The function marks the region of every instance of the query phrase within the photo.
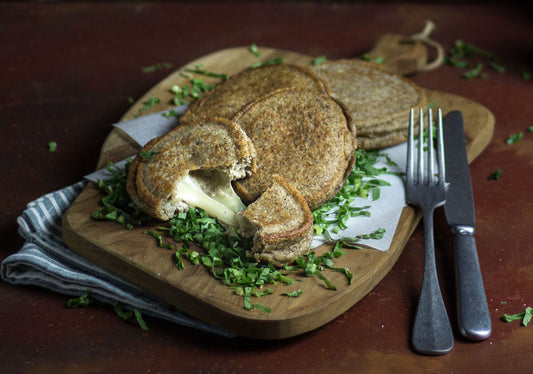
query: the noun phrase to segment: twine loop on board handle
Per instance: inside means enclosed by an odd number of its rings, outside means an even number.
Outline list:
[[[435,25],[433,21],[427,19],[424,29],[419,33],[410,36],[409,38],[410,40],[420,42],[436,50],[437,54],[436,58],[432,61],[427,63],[425,66],[420,69],[420,71],[428,71],[433,70],[439,67],[444,63],[445,57],[445,52],[443,47],[437,42],[431,39],[430,40],[430,35],[433,31],[435,29]]]

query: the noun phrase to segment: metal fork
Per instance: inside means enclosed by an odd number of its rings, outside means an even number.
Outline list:
[[[442,123],[442,111],[438,109],[437,143],[438,177],[435,178],[434,167],[435,159],[433,141],[432,110],[428,109],[427,144],[427,159],[425,155],[424,148],[423,123],[424,114],[421,108],[419,115],[418,148],[418,161],[416,177],[414,171],[414,110],[411,108],[409,124],[408,149],[406,173],[406,201],[422,209],[425,241],[425,251],[423,281],[418,305],[412,330],[412,344],[414,349],[420,353],[436,355],[448,353],[453,347],[454,339],[451,326],[441,293],[436,269],[434,243],[433,214],[435,208],[444,204],[445,200],[445,177],[444,154]],[[425,168],[425,161],[429,164]]]

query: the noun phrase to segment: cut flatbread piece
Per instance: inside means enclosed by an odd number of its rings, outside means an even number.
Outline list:
[[[311,246],[313,235],[313,216],[303,196],[291,185],[285,180],[278,176],[274,176],[273,183],[258,199],[247,207],[242,213],[243,223],[239,231],[244,237],[253,237],[253,246],[248,255],[259,262],[269,263],[275,266],[280,267],[290,263],[300,256],[308,252]]]
[[[145,212],[161,220],[171,219],[178,211],[185,211],[191,206],[202,208],[210,215],[229,225],[236,226],[235,215],[244,209],[244,205],[232,188],[231,181],[250,175],[255,170],[255,149],[252,142],[241,128],[233,122],[225,119],[213,119],[208,121],[191,125],[180,125],[164,135],[149,142],[133,160],[128,171],[127,189],[134,202]]]

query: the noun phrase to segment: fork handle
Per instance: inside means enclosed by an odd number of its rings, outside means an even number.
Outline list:
[[[412,331],[412,343],[415,350],[423,354],[436,355],[448,353],[453,348],[454,342],[454,338],[450,322],[442,296],[439,284],[436,268],[434,244],[433,215],[433,209],[425,209],[423,218],[425,245],[425,249],[424,268],[422,286]]]
[[[491,335],[491,320],[484,288],[483,281],[476,249],[476,243],[473,234],[473,230],[464,230],[460,228],[453,228],[455,255],[456,284],[458,319],[459,330],[462,335],[472,340],[483,340],[487,338]]]

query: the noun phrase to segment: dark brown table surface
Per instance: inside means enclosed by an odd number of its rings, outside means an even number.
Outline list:
[[[531,239],[533,160],[533,133],[525,131],[533,124],[533,80],[523,80],[520,70],[533,71],[533,9],[521,6],[462,5],[455,2],[439,4],[364,4],[322,2],[62,3],[0,3],[0,110],[1,144],[0,173],[1,245],[0,260],[17,251],[24,242],[17,234],[16,218],[30,200],[78,181],[95,168],[100,148],[111,127],[130,106],[128,98],[138,98],[170,72],[163,69],[147,75],[140,68],[159,62],[170,62],[176,68],[200,56],[227,47],[256,44],[334,58],[358,56],[371,49],[380,35],[390,32],[409,35],[420,31],[428,18],[438,26],[431,36],[447,49],[459,38],[498,54],[508,70],[504,75],[485,68],[488,77],[466,81],[459,69],[447,65],[431,72],[417,74],[411,78],[425,88],[459,94],[490,108],[496,119],[495,134],[489,146],[471,165],[477,220],[477,242],[494,332],[486,341],[474,343],[462,340],[457,332],[454,350],[445,356],[428,357],[415,354],[409,346],[409,332],[417,301],[423,263],[423,233],[419,226],[391,272],[360,302],[332,322],[308,334],[282,341],[257,341],[239,338],[227,339],[147,317],[148,332],[118,318],[111,307],[65,308],[67,297],[35,287],[14,286],[0,281],[0,365],[3,373],[171,373],[232,373],[245,372],[268,373],[430,373],[527,373],[533,369],[533,326],[523,327],[518,320],[509,324],[500,319],[503,313],[514,314],[533,304],[533,247]],[[436,211],[438,264],[444,296],[453,322],[455,317],[453,261],[448,232],[442,211]],[[518,144],[506,145],[506,137],[522,130],[524,137]],[[496,168],[502,168],[502,179],[488,181],[488,177]],[[57,140],[58,150],[52,153],[47,150],[49,140]]]

